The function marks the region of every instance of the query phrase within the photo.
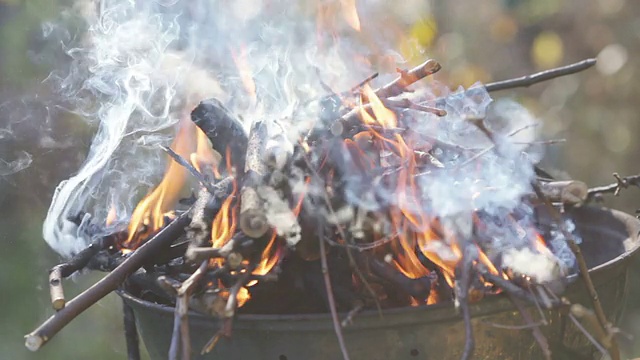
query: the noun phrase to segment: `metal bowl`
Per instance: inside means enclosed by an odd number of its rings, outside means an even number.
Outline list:
[[[329,314],[279,315],[239,315],[234,321],[232,339],[222,339],[211,353],[200,356],[199,351],[219,328],[218,320],[197,313],[190,313],[190,322],[193,359],[220,359],[319,360],[342,358]],[[365,312],[355,317],[354,324],[343,330],[351,359],[382,360],[399,359],[460,359],[465,339],[463,322],[451,302],[427,306],[385,310],[382,317],[376,312]],[[620,318],[627,295],[628,267],[630,260],[638,255],[640,227],[640,221],[629,215],[615,210],[586,207],[573,212],[572,216],[583,239],[581,246],[590,269],[590,273],[608,318],[615,322]],[[474,359],[541,359],[540,351],[529,330],[502,329],[489,324],[522,325],[521,317],[507,297],[498,295],[488,297],[471,306],[474,334],[476,342]],[[171,340],[174,315],[173,308],[142,300],[125,291],[119,291],[120,295],[134,310],[139,331],[152,359],[166,359]],[[555,358],[580,359],[593,359],[596,350],[569,319],[558,310],[545,312],[549,325],[541,327],[548,340]],[[591,307],[589,296],[582,282],[573,275],[564,295],[572,302]],[[534,316],[538,312],[534,308],[529,310]]]

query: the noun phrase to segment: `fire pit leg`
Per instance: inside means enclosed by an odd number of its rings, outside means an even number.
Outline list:
[[[137,328],[136,324],[135,315],[132,308],[123,300],[123,308],[124,330],[126,342],[127,350],[127,354],[128,360],[140,360],[139,339]]]

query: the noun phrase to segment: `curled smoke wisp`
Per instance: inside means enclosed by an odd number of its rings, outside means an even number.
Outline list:
[[[148,1],[107,0],[98,2],[79,2],[64,14],[74,14],[74,20],[65,24],[86,30],[61,42],[71,63],[66,70],[53,72],[46,80],[68,103],[67,110],[75,112],[97,129],[86,160],[77,173],[58,185],[44,224],[43,235],[51,247],[66,257],[84,248],[90,240],[67,220],[84,211],[91,212],[92,222],[103,223],[109,209],[115,205],[119,219],[125,220],[131,212],[136,199],[156,183],[166,161],[157,147],[158,142],[168,145],[178,119],[199,100],[215,95],[248,123],[256,119],[278,120],[287,119],[301,102],[325,93],[318,80],[316,68],[326,69],[325,80],[337,89],[347,89],[374,71],[366,66],[342,61],[353,58],[358,49],[351,47],[346,39],[326,43],[321,50],[317,45],[317,29],[311,15],[317,6],[306,2],[272,1]],[[248,65],[244,70],[255,83],[255,102],[247,92],[237,65],[243,58]],[[308,126],[305,121],[289,121],[289,135],[298,136],[298,130]],[[45,33],[64,25],[47,23],[42,27]],[[334,39],[328,32],[323,38]],[[78,26],[78,17],[84,25]],[[386,39],[381,32],[379,39]],[[330,31],[345,31],[337,28]]]

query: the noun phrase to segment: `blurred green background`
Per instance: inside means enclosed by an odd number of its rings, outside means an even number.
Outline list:
[[[592,185],[611,183],[613,171],[628,175],[639,172],[640,143],[634,137],[639,133],[640,91],[639,59],[634,56],[640,54],[640,2],[628,0],[545,0],[429,1],[405,0],[384,5],[401,21],[396,42],[402,55],[412,61],[421,61],[426,55],[435,58],[445,67],[436,80],[455,86],[505,79],[597,56],[600,64],[586,72],[519,90],[496,93],[493,97],[512,97],[524,104],[544,122],[543,137],[549,139],[567,139],[566,143],[547,147],[544,165],[560,176],[581,179]],[[119,298],[111,295],[79,317],[38,353],[29,353],[23,346],[23,336],[51,314],[46,283],[47,270],[60,260],[41,238],[41,226],[55,186],[75,171],[86,155],[93,129],[60,111],[42,82],[59,59],[46,58],[47,47],[56,45],[41,40],[51,21],[57,20],[61,11],[72,5],[70,1],[34,0],[0,0],[0,292],[0,359],[126,359]],[[636,285],[631,296],[632,308],[624,318],[623,330],[640,337],[640,293]],[[607,205],[630,212],[640,207],[640,192],[631,188],[615,199],[607,198]],[[92,284],[102,274],[84,274],[65,286],[68,299]],[[640,355],[640,341],[624,343],[630,357]],[[640,274],[636,270],[632,283]]]

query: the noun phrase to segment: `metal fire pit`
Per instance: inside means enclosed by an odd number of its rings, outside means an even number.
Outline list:
[[[234,320],[232,340],[222,339],[211,353],[199,358],[199,351],[219,328],[218,320],[194,312],[190,316],[191,337],[195,359],[216,359],[321,360],[342,358],[329,314],[305,315],[240,315]],[[354,318],[354,324],[343,331],[351,359],[381,360],[408,359],[459,359],[465,339],[463,322],[451,302],[427,306],[386,310],[382,318],[375,312],[365,312]],[[582,246],[585,257],[591,268],[590,273],[608,318],[614,321],[619,320],[627,295],[628,267],[630,260],[638,254],[640,222],[630,215],[618,211],[586,207],[572,213],[578,229],[583,238]],[[535,359],[542,358],[530,330],[507,330],[495,327],[490,324],[521,325],[523,320],[506,297],[498,295],[488,297],[471,306],[476,344],[475,359]],[[173,308],[144,301],[126,292],[119,293],[134,310],[139,331],[152,359],[166,359],[172,337]],[[594,359],[595,350],[590,343],[567,317],[555,310],[546,312],[549,325],[541,327],[550,343],[555,359]],[[589,297],[583,284],[574,274],[564,295],[572,302],[591,307]]]

